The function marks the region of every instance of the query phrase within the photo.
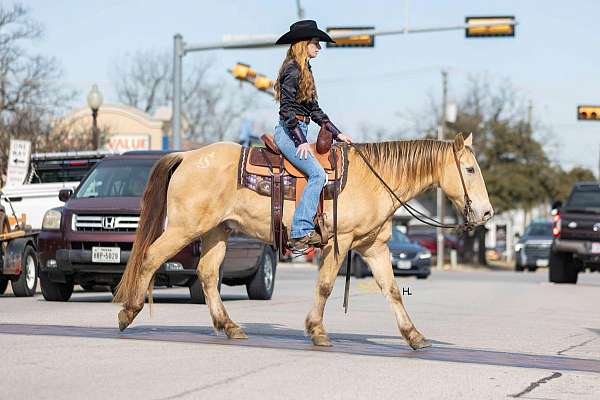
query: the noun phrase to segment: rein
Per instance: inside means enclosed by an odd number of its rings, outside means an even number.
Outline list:
[[[412,207],[407,202],[403,202],[395,193],[384,180],[375,170],[369,162],[363,152],[353,143],[348,144],[354,148],[374,175],[376,176],[385,187],[408,213],[421,222],[427,225],[435,227],[451,229],[461,229],[465,231],[469,231],[472,230],[475,224],[468,218],[474,214],[471,206],[472,202],[468,194],[464,179],[456,151],[453,149],[453,155],[459,174],[464,193],[465,205],[463,211],[464,224],[446,224],[426,215]]]

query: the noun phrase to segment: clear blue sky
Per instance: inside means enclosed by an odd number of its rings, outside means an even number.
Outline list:
[[[515,39],[466,40],[462,31],[376,38],[375,49],[324,49],[313,64],[321,106],[341,128],[358,136],[360,123],[367,122],[394,130],[406,123],[398,114],[425,109],[429,96],[441,97],[440,68],[447,68],[450,74],[449,98],[461,98],[467,75],[485,73],[497,80],[509,79],[525,98],[533,100],[533,117],[554,132],[554,140],[562,151],[552,151],[551,158],[568,168],[579,164],[597,172],[600,141],[600,122],[577,122],[575,105],[585,103],[600,104],[599,52],[600,36],[600,1],[590,0],[554,1],[512,0],[495,1],[457,0],[452,1],[410,0],[410,22],[411,26],[449,25],[462,23],[466,15],[515,15],[520,22]],[[180,32],[188,43],[219,40],[225,34],[283,34],[297,18],[295,0],[259,1],[246,0],[194,1],[107,0],[94,2],[29,0],[25,2],[45,28],[45,39],[37,46],[39,51],[56,57],[64,68],[66,85],[81,91],[81,105],[92,83],[98,83],[110,103],[116,101],[109,77],[112,62],[119,56],[146,48],[171,49],[173,35]],[[402,27],[406,9],[402,0],[336,1],[301,0],[307,18],[316,19],[320,26],[371,25],[381,28]],[[194,57],[215,57],[215,76],[225,79],[228,69],[238,61],[244,61],[266,75],[275,76],[285,51],[284,47],[275,49],[214,51],[186,55],[184,64]],[[262,99],[253,116],[259,120],[276,122],[277,104]]]

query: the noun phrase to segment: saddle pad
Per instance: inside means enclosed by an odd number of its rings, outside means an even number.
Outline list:
[[[271,174],[268,167],[257,166],[250,163],[249,159],[255,148],[250,148],[244,147],[241,152],[238,169],[238,188],[247,188],[265,196],[270,196],[272,183]],[[283,177],[283,184],[284,198],[287,200],[297,200],[305,187],[307,180],[303,174],[297,176],[287,173]],[[340,193],[345,186],[347,179],[347,149],[340,146],[339,151],[338,164],[340,168],[337,176],[340,181],[339,188]],[[335,171],[326,170],[329,180],[328,184],[324,188],[324,194],[326,199],[333,199],[335,174]],[[279,166],[279,161],[272,164],[274,166]],[[274,171],[278,171],[277,167]]]

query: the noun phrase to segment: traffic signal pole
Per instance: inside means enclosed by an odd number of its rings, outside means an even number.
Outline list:
[[[277,39],[279,35],[250,35],[246,36],[242,39],[237,38],[227,38],[222,41],[192,44],[186,44],[180,34],[175,34],[174,39],[173,89],[173,101],[172,105],[173,109],[172,121],[173,135],[173,146],[175,150],[181,150],[181,114],[182,70],[182,60],[185,55],[190,52],[214,50],[219,49],[240,49],[274,47]],[[330,34],[333,39],[345,39],[363,35],[383,36],[438,32],[453,31],[476,27],[490,27],[507,25],[506,21],[503,23],[466,23],[458,25],[448,26],[436,26],[416,28],[410,28],[404,27],[400,29],[347,31]],[[510,25],[517,25],[516,20],[510,23]]]
[[[447,116],[447,71],[442,70],[443,91],[442,102],[442,109],[440,125],[438,131],[438,140],[444,140],[445,136],[445,128]],[[444,263],[444,237],[442,227],[436,227],[437,245],[437,266],[438,270],[442,270]],[[439,186],[437,189],[437,215],[440,221],[444,224],[444,213],[443,192]]]

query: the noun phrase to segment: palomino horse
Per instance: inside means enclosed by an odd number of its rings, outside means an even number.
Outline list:
[[[154,167],[143,196],[139,225],[132,253],[117,291],[114,302],[123,302],[123,309],[118,313],[119,328],[123,331],[143,308],[146,290],[151,290],[152,278],[158,267],[192,241],[201,238],[202,254],[197,267],[215,330],[224,330],[230,340],[247,338],[244,332],[229,316],[221,300],[217,286],[220,266],[224,257],[229,232],[236,230],[266,242],[271,242],[270,217],[270,199],[245,188],[237,189],[237,180],[240,146],[233,143],[216,143],[196,150],[165,155]],[[472,201],[472,224],[481,224],[491,217],[493,213],[483,178],[472,149],[471,135],[465,141],[460,133],[453,141],[420,140],[362,144],[356,145],[402,201],[407,201],[427,189],[439,185],[456,207],[462,210],[465,205],[464,191],[458,167],[460,166],[467,191]],[[358,251],[367,262],[379,287],[392,306],[401,334],[413,349],[431,346],[424,336],[416,329],[404,307],[401,295],[393,275],[387,243],[391,235],[392,215],[400,205],[368,168],[354,148],[348,150],[348,177],[346,185],[339,197],[338,216],[338,239],[340,255],[351,249]],[[315,345],[330,346],[330,341],[323,324],[323,313],[343,258],[334,256],[331,240],[324,248],[315,293],[314,303],[305,320],[305,329]],[[284,221],[289,228],[293,212],[293,203],[285,201]],[[325,210],[331,215],[332,201],[326,201]]]

